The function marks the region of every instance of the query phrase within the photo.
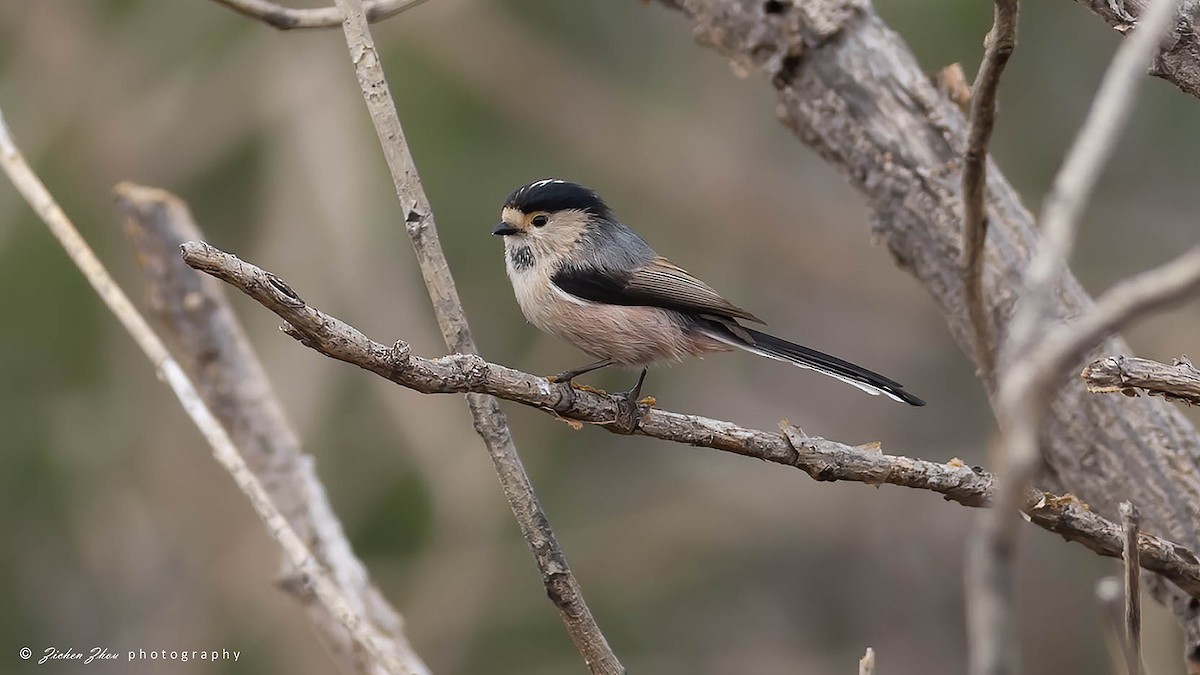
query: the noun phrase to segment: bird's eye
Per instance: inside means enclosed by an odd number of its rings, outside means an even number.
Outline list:
[[[548,222],[548,216],[544,214],[540,214],[533,217],[531,221],[532,225],[536,227],[541,227],[545,226]]]

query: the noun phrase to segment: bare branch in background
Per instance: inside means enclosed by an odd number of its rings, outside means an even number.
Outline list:
[[[1200,373],[1186,357],[1177,358],[1171,365],[1150,360],[1117,355],[1095,360],[1083,369],[1081,376],[1086,383],[1089,391],[1096,393],[1125,393],[1134,397],[1139,389],[1152,396],[1157,396],[1194,405],[1200,405]]]
[[[391,173],[405,223],[448,350],[452,353],[478,355],[455,285],[441,246],[431,208],[410,152],[360,0],[336,0],[346,19],[343,25],[348,47],[362,93]],[[512,438],[504,412],[493,397],[472,392],[466,396],[475,427],[487,447],[505,495],[539,569],[545,587],[579,653],[593,674],[616,675],[625,672],[593,617],[525,471]]]
[[[995,365],[995,342],[989,321],[982,286],[984,255],[988,226],[985,204],[985,191],[989,144],[996,120],[997,94],[1002,74],[1015,46],[1020,0],[994,0],[994,24],[985,41],[985,52],[971,93],[968,138],[964,158],[962,179],[963,215],[962,273],[966,304],[973,330],[976,361],[982,378],[989,380],[993,377]]]
[[[967,317],[960,267],[962,215],[957,166],[968,135],[966,124],[954,103],[935,89],[902,39],[884,23],[870,4],[854,0],[811,0],[801,3],[762,3],[755,0],[660,0],[661,4],[685,13],[699,42],[719,50],[743,72],[761,72],[778,92],[777,115],[798,137],[844,174],[864,195],[870,207],[873,239],[887,246],[897,262],[931,292],[961,348],[974,356],[973,329]],[[1099,512],[1114,518],[1121,498],[1138,502],[1146,525],[1191,547],[1200,546],[1200,529],[1190,506],[1200,502],[1200,437],[1184,416],[1159,400],[1094,397],[1079,385],[1066,387],[1048,408],[1049,423],[1041,433],[1041,457],[1048,469],[1042,479],[1048,488],[1076,494]],[[983,273],[989,315],[1004,321],[1013,311],[1036,240],[1033,218],[995,166],[987,172],[985,198],[989,223],[989,259]],[[1200,607],[1170,584],[1152,578],[1146,582],[1156,597],[1170,605],[1184,628],[1188,661],[1200,670]],[[1089,296],[1063,266],[1047,314],[1056,320],[1067,320],[1087,313],[1093,304]],[[1161,443],[1182,460],[1167,471],[1154,458]],[[1102,342],[1104,353],[1129,353],[1125,343],[1115,336]]]
[[[365,567],[355,554],[317,476],[310,456],[303,454],[298,436],[284,412],[257,357],[218,282],[189,268],[179,257],[179,244],[202,236],[185,203],[165,190],[123,183],[115,187],[117,203],[146,281],[148,311],[210,410],[218,418],[280,510],[336,584],[358,616],[375,627],[380,636],[380,648],[405,665],[409,672],[424,674],[430,672],[405,638],[403,619],[371,581]],[[323,642],[346,672],[373,674],[383,671],[354,645],[351,637],[326,607],[314,599],[302,580],[285,578],[284,588],[307,608]],[[282,572],[289,576],[295,574],[289,561]]]
[[[1011,319],[1001,361],[1004,371],[998,385],[997,412],[1003,431],[1002,475],[1006,478],[993,509],[980,517],[981,523],[969,542],[967,578],[969,633],[971,637],[971,673],[983,675],[1017,672],[1017,649],[1015,610],[1015,553],[1017,546],[1018,504],[1033,481],[1041,460],[1039,436],[1047,411],[1070,363],[1130,321],[1157,306],[1190,292],[1200,279],[1200,247],[1163,268],[1117,285],[1088,313],[1069,327],[1055,326],[1049,317],[1058,278],[1071,254],[1079,220],[1136,101],[1136,92],[1161,38],[1175,14],[1178,0],[1157,0],[1134,37],[1120,45],[1094,99],[1091,109],[1053,182],[1041,216],[1042,239],[1026,271],[1022,294]],[[1052,325],[1055,340],[1044,336]]]
[[[1163,79],[1171,83],[1187,94],[1200,98],[1200,35],[1195,28],[1195,22],[1200,5],[1199,0],[1182,0],[1171,31],[1164,38],[1149,70],[1149,74]],[[1074,0],[1105,20],[1110,26],[1123,35],[1135,33],[1149,4],[1149,0]]]
[[[1128,675],[1141,675],[1141,626],[1139,540],[1140,514],[1135,506],[1129,502],[1122,502],[1119,508],[1124,536],[1124,596],[1125,600],[1124,623],[1126,642],[1126,669]]]
[[[1095,595],[1104,625],[1105,642],[1115,671],[1119,672],[1126,661],[1127,648],[1124,637],[1123,582],[1114,576],[1106,576],[1097,581],[1095,588]]]
[[[1062,271],[1072,252],[1079,221],[1102,170],[1106,165],[1136,101],[1136,94],[1160,38],[1170,24],[1180,0],[1156,0],[1152,11],[1146,16],[1134,38],[1120,45],[1094,99],[1088,115],[1054,179],[1039,220],[1044,234],[1027,271],[1021,303],[1013,315],[1004,351],[1007,358],[1014,358],[1025,350],[1042,327],[1058,275]],[[1001,406],[1005,397],[1005,386],[1001,383]],[[1010,392],[1009,399],[1019,393]]]
[[[859,675],[874,675],[875,669],[875,653],[872,647],[867,647],[864,655],[859,662]]]
[[[375,373],[402,386],[424,393],[481,392],[542,410],[558,418],[600,425],[612,431],[620,401],[610,395],[564,385],[551,385],[547,379],[488,362],[474,355],[453,355],[432,360],[412,355],[408,344],[400,341],[389,347],[373,341],[351,326],[312,307],[279,277],[201,242],[187,242],[181,248],[185,262],[236,287],[287,322],[284,331],[315,351]],[[689,445],[711,448],[801,469],[818,481],[853,481],[873,485],[888,484],[938,492],[948,500],[972,507],[988,506],[998,489],[995,477],[954,460],[946,464],[881,453],[806,435],[787,423],[782,425],[782,434],[750,429],[723,421],[647,408],[635,433]],[[1123,547],[1121,526],[1098,515],[1079,499],[1031,490],[1025,493],[1021,508],[1034,524],[1107,557],[1121,558]],[[1142,566],[1165,577],[1192,596],[1200,598],[1200,562],[1193,553],[1179,545],[1144,533],[1141,540]]]
[[[1037,342],[1005,376],[1012,378],[1014,386],[1034,398],[1046,399],[1053,395],[1056,374],[1063,373],[1079,360],[1108,334],[1117,331],[1150,313],[1185,299],[1200,291],[1200,245],[1166,264],[1118,282],[1098,299],[1093,310],[1071,323],[1052,326],[1038,336]]]
[[[213,0],[249,18],[256,19],[280,30],[332,28],[341,26],[343,19],[342,11],[336,6],[317,8],[291,8],[271,0]],[[380,21],[422,4],[428,0],[364,0],[363,7],[368,21],[372,23]]]
[[[265,524],[270,535],[281,546],[305,584],[310,586],[318,599],[386,673],[420,675],[381,647],[384,640],[373,625],[362,620],[275,504],[223,427],[203,401],[192,383],[160,339],[122,291],[20,153],[0,112],[0,165],[17,189],[47,226],[108,308],[122,324],[173,391],[190,418],[211,446],[215,458],[230,474]]]

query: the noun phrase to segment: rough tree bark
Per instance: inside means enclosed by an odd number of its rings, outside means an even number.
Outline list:
[[[1145,359],[1110,356],[1093,362],[1082,370],[1081,376],[1092,393],[1112,393],[1119,392],[1136,397],[1140,389],[1148,394],[1193,405],[1200,405],[1200,371],[1185,357],[1177,359],[1170,365]]]
[[[1197,13],[1200,8],[1200,0],[1184,0],[1180,6],[1174,29],[1163,43],[1149,74],[1170,82],[1184,92],[1200,99],[1200,34],[1197,30],[1196,21]],[[1150,0],[1074,0],[1105,20],[1109,25],[1122,34],[1126,34],[1136,27],[1137,23],[1150,4]]]
[[[886,245],[899,265],[925,285],[944,313],[954,337],[968,355],[974,353],[959,266],[962,216],[959,180],[967,126],[959,109],[937,92],[901,38],[884,24],[867,0],[811,0],[801,3],[748,0],[659,0],[662,4],[685,13],[693,22],[697,40],[720,51],[744,71],[765,73],[779,94],[778,116],[800,139],[845,174],[866,197],[871,210],[873,236]],[[1141,507],[1144,528],[1194,548],[1200,541],[1200,439],[1187,419],[1159,400],[1094,397],[1076,379],[1062,389],[1043,437],[1043,487],[1074,493],[1108,518],[1115,518],[1119,501],[1127,498]],[[1033,219],[996,166],[989,164],[987,185],[989,229],[985,258],[984,286],[992,334],[1003,337],[1035,242]],[[1188,660],[1200,664],[1200,605],[1168,583],[1151,578],[1152,592],[1171,606],[1185,628]],[[1067,319],[1090,307],[1093,301],[1066,269],[1056,289],[1052,316]],[[1114,337],[1101,344],[1103,353],[1129,353],[1124,341]]]

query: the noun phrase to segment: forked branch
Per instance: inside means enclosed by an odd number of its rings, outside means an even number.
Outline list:
[[[959,344],[974,357],[974,331],[965,309],[960,260],[963,221],[959,169],[969,130],[954,103],[934,87],[909,48],[884,22],[871,3],[851,0],[763,3],[756,0],[659,0],[660,4],[683,12],[697,41],[733,61],[739,71],[760,73],[778,93],[777,113],[782,122],[861,191],[870,209],[872,238],[887,247],[900,267],[913,275],[937,302]],[[1195,517],[1188,505],[1200,498],[1200,471],[1188,463],[1169,473],[1159,472],[1135,451],[1148,438],[1170,437],[1182,457],[1200,452],[1200,438],[1182,414],[1148,400],[1118,401],[1088,395],[1082,386],[1060,390],[1040,436],[1040,458],[1050,470],[1044,477],[1062,490],[1079,494],[1097,510],[1114,517],[1121,498],[1138,502],[1145,524],[1197,548]],[[1032,252],[1040,245],[1033,219],[1001,172],[992,165],[987,170],[988,264],[983,268],[988,314],[1003,323],[1012,314]],[[1185,631],[1185,653],[1200,673],[1200,610],[1173,585],[1148,579],[1151,593],[1171,606]],[[1087,314],[1093,301],[1060,263],[1046,313],[1057,322]],[[1190,22],[1177,21],[1173,37],[1184,38],[1175,45],[1196,44]],[[1107,353],[1124,353],[1129,348],[1116,336],[1102,344]],[[1157,40],[1149,21],[1144,19],[1135,32]],[[1184,13],[1200,4],[1200,0],[1184,0]],[[1077,460],[1086,453],[1093,461],[1086,466]],[[1144,0],[1122,4],[1146,7]],[[1096,0],[1093,5],[1122,5]],[[994,395],[994,382],[984,383]],[[1145,71],[1134,68],[1135,80]]]
[[[1007,481],[997,500],[996,509],[980,517],[980,526],[969,543],[967,575],[969,633],[971,637],[970,672],[974,675],[1004,675],[1016,672],[1015,587],[1016,511],[1024,493],[1032,483],[1042,457],[1039,434],[1071,361],[1079,358],[1106,337],[1153,308],[1192,291],[1200,277],[1200,247],[1157,270],[1118,284],[1089,312],[1069,326],[1057,325],[1051,318],[1057,285],[1072,251],[1079,221],[1136,100],[1136,91],[1177,6],[1179,0],[1155,0],[1136,36],[1120,45],[1092,103],[1091,109],[1053,182],[1041,216],[1043,235],[1025,275],[1021,299],[1014,310],[1001,358],[1003,373],[998,385],[997,412],[1003,431],[1003,474]],[[1043,332],[1053,332],[1053,339],[1043,338]]]

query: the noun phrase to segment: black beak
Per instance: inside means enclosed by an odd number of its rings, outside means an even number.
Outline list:
[[[505,236],[517,234],[520,231],[506,223],[502,222],[495,226],[491,232],[492,235],[496,235]]]

